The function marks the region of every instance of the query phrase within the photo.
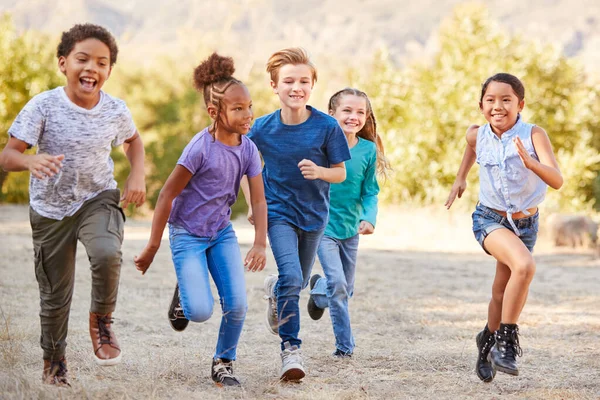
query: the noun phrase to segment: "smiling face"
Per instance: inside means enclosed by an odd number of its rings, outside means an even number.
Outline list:
[[[522,110],[524,106],[524,100],[519,100],[511,85],[503,82],[493,81],[489,83],[480,103],[480,108],[484,116],[489,123],[493,131],[497,134],[501,134],[512,128],[516,123],[518,115]]]
[[[366,99],[362,97],[350,94],[342,95],[338,102],[335,110],[330,110],[330,114],[336,119],[346,135],[355,135],[365,126],[368,110]]]
[[[313,73],[310,67],[305,64],[287,64],[279,68],[277,82],[270,81],[273,88],[273,90],[279,97],[282,108],[287,108],[291,110],[295,110],[304,109],[311,95],[313,84]]]
[[[66,57],[61,56],[58,61],[61,72],[66,75],[67,80],[67,84],[65,89],[66,93],[72,102],[81,107],[91,109],[97,104],[100,99],[100,92],[101,88],[110,75],[111,71],[110,60],[110,51],[108,46],[98,39],[90,38],[76,43],[71,52]]]
[[[221,105],[220,119],[217,125],[219,130],[222,130],[228,133],[234,133],[244,135],[248,133],[250,129],[250,124],[253,119],[252,102],[248,89],[244,85],[236,84],[232,84],[226,91],[222,100]],[[216,118],[216,107],[211,105],[209,111],[212,117]]]

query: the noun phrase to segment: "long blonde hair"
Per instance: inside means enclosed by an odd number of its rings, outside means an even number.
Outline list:
[[[335,112],[339,105],[341,98],[346,95],[353,95],[359,97],[364,98],[367,106],[367,113],[365,125],[357,134],[357,136],[369,141],[375,143],[377,151],[377,173],[387,178],[387,172],[392,169],[385,155],[385,151],[381,138],[377,132],[377,125],[376,121],[369,98],[364,92],[354,88],[344,88],[331,96],[328,107],[330,113],[335,113]]]

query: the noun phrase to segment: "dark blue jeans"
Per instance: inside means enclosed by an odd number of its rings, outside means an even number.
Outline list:
[[[305,231],[285,221],[269,221],[268,236],[278,269],[278,279],[275,289],[277,301],[279,324],[279,331],[282,351],[285,342],[300,347],[302,341],[298,338],[300,327],[299,303],[300,291],[308,285],[310,275],[317,251],[324,229],[311,232]]]

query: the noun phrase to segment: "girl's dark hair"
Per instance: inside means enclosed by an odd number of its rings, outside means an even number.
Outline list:
[[[520,80],[516,76],[506,73],[499,73],[490,77],[483,83],[480,98],[480,102],[482,101],[489,84],[492,82],[499,82],[509,84],[512,88],[519,101],[523,101],[525,97],[525,90],[524,86]]]
[[[211,133],[216,132],[217,124],[220,117],[222,101],[226,91],[233,84],[243,85],[243,83],[232,76],[235,71],[233,58],[221,56],[215,52],[194,69],[194,85],[198,91],[202,92],[206,106],[213,105],[217,108],[217,114]]]
[[[110,56],[110,64],[111,68],[117,61],[118,47],[115,39],[109,31],[103,27],[95,24],[85,23],[87,24],[77,24],[67,31],[63,32],[62,35],[61,40],[57,48],[57,58],[63,57],[67,57],[71,52],[77,43],[91,38],[96,39],[104,43],[109,48]]]
[[[352,95],[364,98],[367,106],[366,114],[367,113],[365,125],[357,134],[357,136],[375,143],[377,150],[377,172],[387,178],[387,171],[391,169],[389,162],[385,156],[384,147],[381,138],[377,133],[377,125],[376,121],[369,98],[364,92],[354,88],[345,88],[332,95],[329,101],[328,109],[330,113],[334,113],[338,107],[341,99],[345,95]]]

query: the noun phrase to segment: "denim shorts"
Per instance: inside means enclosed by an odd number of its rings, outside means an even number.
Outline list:
[[[491,254],[485,249],[484,242],[487,236],[496,229],[506,228],[513,231],[508,218],[497,213],[488,207],[478,204],[472,216],[473,224],[473,232],[477,240],[487,254]],[[514,223],[520,233],[519,237],[530,252],[532,252],[536,242],[537,238],[539,223],[539,211],[531,216],[514,220]]]

